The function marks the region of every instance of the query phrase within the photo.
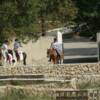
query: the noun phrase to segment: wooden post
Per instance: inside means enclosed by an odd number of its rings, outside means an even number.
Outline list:
[[[100,31],[98,34],[97,32],[97,37],[98,49],[97,53],[98,55],[98,61],[100,61]]]

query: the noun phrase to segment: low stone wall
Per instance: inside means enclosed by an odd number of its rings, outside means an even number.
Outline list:
[[[73,64],[57,65],[35,65],[27,66],[29,65],[25,66],[13,66],[15,67],[11,66],[6,67],[8,66],[0,66],[0,75],[12,75],[21,74],[19,75],[28,74],[42,74],[46,76],[52,76],[50,77],[54,76],[52,77],[57,76],[63,76],[63,77],[67,75],[73,76],[76,75],[81,75],[88,74],[86,75],[100,74],[100,64],[98,63],[92,63],[88,64]]]
[[[69,82],[68,84],[64,81],[63,82],[61,86],[61,82],[54,82],[52,83],[53,82],[46,83],[48,86],[49,87],[53,87],[49,84],[53,83],[52,84],[55,89],[57,85],[57,88],[77,88],[82,89],[95,88],[99,88],[100,86],[100,64],[98,63],[90,63],[88,64],[74,64],[58,65],[42,65],[26,66],[16,66],[12,67],[14,66],[9,67],[5,66],[0,66],[0,75],[22,75],[31,74],[29,75],[34,74],[41,74],[45,76],[45,77],[51,79],[49,78],[54,78],[55,80],[57,79],[59,80],[71,80],[69,85]],[[42,88],[44,86],[46,86],[42,84]]]

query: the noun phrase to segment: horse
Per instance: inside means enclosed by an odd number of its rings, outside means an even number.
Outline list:
[[[55,64],[59,64],[60,63],[61,65],[63,58],[63,54],[58,54],[57,50],[53,48],[49,48],[51,49],[47,49],[47,57],[51,57],[50,58],[54,65]]]
[[[11,65],[16,63],[17,62],[21,62],[22,61],[24,66],[25,64],[26,66],[26,62],[27,54],[24,52],[20,52],[20,56],[15,54],[15,51],[10,49],[8,49],[8,52],[6,56],[6,57],[7,58],[2,60],[6,60],[3,62],[7,63],[7,62]],[[3,55],[1,49],[0,50],[0,59],[1,61],[3,57]]]
[[[11,65],[12,63],[13,58],[11,54],[9,53],[6,54],[6,57],[3,56],[3,53],[1,48],[0,51],[0,63],[2,66],[2,62],[3,60],[3,64],[7,63]]]
[[[8,48],[8,53],[12,55],[13,57],[13,58],[12,62],[15,63],[16,61],[19,62],[23,62],[23,65],[26,65],[26,61],[27,55],[25,52],[20,51],[19,50],[17,54],[16,51],[9,49]]]

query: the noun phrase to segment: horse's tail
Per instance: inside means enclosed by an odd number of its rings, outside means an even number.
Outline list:
[[[23,53],[23,64],[26,65],[26,61],[27,55],[24,51]]]

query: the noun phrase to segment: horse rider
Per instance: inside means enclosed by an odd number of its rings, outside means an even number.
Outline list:
[[[51,48],[54,48],[57,52],[59,56],[62,52],[62,46],[59,42],[58,44],[57,38],[54,38],[54,41],[51,46],[53,47]]]
[[[18,39],[15,39],[14,45],[14,49],[16,56],[17,58],[18,56],[17,60],[21,59],[20,58],[19,53],[19,48],[22,47]]]
[[[8,44],[9,44],[8,40],[5,40],[1,47],[1,49],[2,55],[5,61],[7,61],[8,49]]]
[[[52,48],[56,50],[58,56],[60,56],[62,52],[62,45],[58,43],[57,38],[54,38],[52,43],[51,44],[50,48],[52,49]],[[48,60],[51,61],[51,58]]]

